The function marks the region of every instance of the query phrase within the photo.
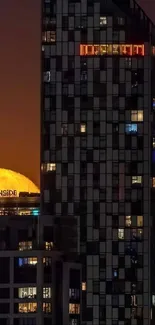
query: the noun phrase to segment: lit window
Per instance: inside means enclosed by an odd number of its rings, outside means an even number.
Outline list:
[[[100,26],[107,25],[107,17],[103,16],[105,17],[100,17]]]
[[[19,242],[19,251],[30,250],[32,249],[32,241],[27,241],[29,242]]]
[[[56,32],[54,31],[47,31],[43,32],[43,40],[42,38],[43,42],[48,43],[52,43],[56,41]]]
[[[137,133],[137,124],[126,124],[125,131],[127,134],[133,134]]]
[[[137,216],[137,227],[143,227],[143,216]]]
[[[43,298],[46,299],[51,298],[51,288],[49,287],[44,287],[43,290]]]
[[[152,187],[155,187],[155,177],[153,177],[152,180]]]
[[[42,165],[42,170],[47,172],[56,171],[56,164],[54,163],[46,163]]]
[[[20,258],[18,259],[18,263],[19,267],[21,267],[25,265],[32,265],[32,266],[37,264],[37,257],[30,257],[28,258]]]
[[[67,135],[68,133],[68,125],[66,124],[62,124],[61,131],[63,135]]]
[[[130,227],[131,225],[131,216],[126,216],[125,219],[125,223],[126,227]]]
[[[81,124],[80,129],[81,133],[85,133],[86,131],[86,125],[85,124]]]
[[[113,269],[113,277],[116,278],[118,277],[118,270],[117,269]]]
[[[152,53],[154,57],[155,54],[155,46],[152,46]]]
[[[131,113],[131,121],[134,122],[142,122],[143,120],[143,111],[141,110],[137,111],[139,110],[132,110]]]
[[[31,298],[36,298],[36,294],[37,290],[36,287],[29,287],[25,288],[18,288],[18,298],[28,298],[33,299]]]
[[[46,71],[45,73],[44,71],[44,82],[49,83],[51,78],[51,72],[50,71]]]
[[[80,304],[71,304],[73,303],[69,304],[69,314],[80,314]]]
[[[155,295],[152,295],[152,305],[155,306]]]
[[[86,291],[86,282],[82,282],[82,291]]]
[[[46,313],[51,313],[52,309],[52,307],[51,303],[43,303],[43,312]]]
[[[152,147],[155,148],[155,138],[153,136],[152,143]]]
[[[142,184],[142,176],[132,176],[132,184]]]
[[[35,313],[37,310],[37,303],[19,303],[18,306],[18,312],[21,313]]]
[[[133,306],[137,306],[137,297],[134,295],[132,295],[131,298],[131,305]]]
[[[153,98],[153,103],[152,104],[154,110],[155,108],[155,98]]]
[[[118,239],[119,239],[123,240],[124,238],[124,229],[118,229]]]
[[[52,250],[53,248],[53,242],[45,242],[45,250]]]

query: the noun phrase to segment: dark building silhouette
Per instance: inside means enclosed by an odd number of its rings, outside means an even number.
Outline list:
[[[128,325],[153,324],[155,315],[154,246],[154,225],[155,149],[154,120],[155,98],[154,68],[155,42],[154,26],[134,0],[93,0],[43,0],[42,5],[42,94],[41,117],[41,211],[42,237],[46,223],[53,228],[53,241],[59,249],[71,254],[77,252],[80,256],[82,267],[82,325]],[[75,312],[75,317],[70,320],[70,325],[79,325]]]

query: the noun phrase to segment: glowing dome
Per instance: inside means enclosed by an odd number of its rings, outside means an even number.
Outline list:
[[[10,197],[19,196],[19,192],[38,193],[40,193],[39,188],[30,180],[26,177],[19,173],[15,172],[11,170],[0,168],[0,197]]]

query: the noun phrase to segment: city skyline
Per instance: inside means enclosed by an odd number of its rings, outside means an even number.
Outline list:
[[[39,185],[40,173],[40,147],[40,97],[39,99],[40,88],[40,26],[39,22],[40,18],[40,5],[38,0],[25,0],[21,2],[18,0],[6,0],[0,8],[0,43],[6,45],[1,47],[0,76],[1,93],[0,100],[0,146],[3,153],[0,157],[0,167],[14,170],[23,174]],[[155,2],[140,0],[139,2],[147,12],[151,19],[155,20]]]

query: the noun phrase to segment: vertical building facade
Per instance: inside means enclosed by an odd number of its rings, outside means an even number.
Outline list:
[[[155,303],[154,271],[154,244],[153,239],[154,219],[154,181],[153,148],[155,147],[153,134],[154,124],[155,94],[153,70],[154,66],[155,43],[154,26],[135,1],[122,0],[94,0],[42,0],[42,96],[41,119],[41,186],[42,190],[41,207],[42,211],[41,224],[53,224],[54,234],[61,230],[61,239],[56,235],[53,240],[62,248],[67,229],[66,243],[67,251],[79,253],[82,265],[82,324],[93,325],[143,325],[153,324]],[[79,325],[78,319],[71,320],[69,325]],[[72,227],[76,228],[74,241],[72,237]]]

